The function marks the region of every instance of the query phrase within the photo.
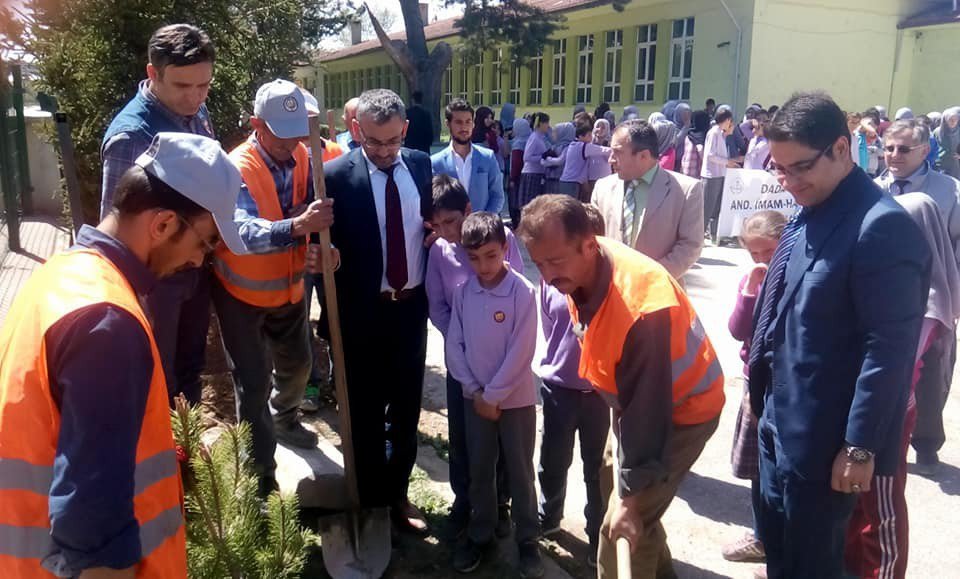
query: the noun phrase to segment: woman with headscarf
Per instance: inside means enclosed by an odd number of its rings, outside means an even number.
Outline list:
[[[667,120],[672,120],[674,113],[676,108],[680,102],[679,100],[668,100],[664,105],[661,110],[661,112]]]
[[[710,114],[704,110],[699,110],[692,113],[691,118],[691,125],[682,144],[683,152],[681,163],[681,173],[700,180],[701,173],[703,150],[707,132],[710,128]]]
[[[513,137],[511,145],[510,172],[508,198],[508,209],[511,217],[511,221],[514,227],[519,223],[520,213],[522,206],[519,195],[519,186],[523,164],[524,150],[528,140],[532,133],[531,125],[526,118],[518,118],[513,121],[512,129]]]
[[[914,113],[910,108],[906,107],[901,107],[896,111],[894,121],[905,120],[909,120],[914,118]]]
[[[485,146],[493,150],[496,146],[496,136],[492,134],[492,126],[494,119],[494,112],[488,107],[482,106],[476,109],[474,120],[474,129],[471,142]]]
[[[846,551],[846,572],[851,576],[902,578],[906,576],[908,547],[908,514],[905,492],[907,473],[907,454],[917,421],[917,393],[924,387],[918,382],[929,379],[931,373],[942,381],[943,369],[929,361],[949,357],[950,343],[954,341],[955,321],[960,314],[960,279],[949,234],[942,220],[936,203],[925,193],[907,193],[895,197],[925,235],[932,256],[929,294],[917,347],[897,456],[896,471],[874,475],[870,490],[856,495],[856,505],[848,525]],[[937,356],[944,349],[946,354]]]
[[[571,122],[564,122],[556,125],[554,129],[553,145],[548,155],[543,158],[542,164],[545,169],[543,194],[553,194],[560,193],[559,180],[564,166],[566,149],[575,139],[575,125]]]
[[[654,125],[659,122],[668,121],[667,117],[661,112],[654,112],[649,115],[647,119],[647,124]]]
[[[627,105],[624,109],[621,121],[622,122],[629,120],[640,118],[639,111],[637,107],[633,105]]]
[[[656,121],[652,124],[657,136],[658,142],[659,164],[663,169],[671,170],[675,167],[676,157],[676,147],[677,127],[670,121],[664,119]]]
[[[960,107],[950,107],[943,112],[940,125],[935,132],[940,150],[940,155],[938,161],[939,168],[942,172],[955,178],[960,179],[960,135]]]
[[[603,102],[594,110],[594,120],[604,118],[606,113],[610,110],[610,106],[608,102]]]
[[[602,117],[607,120],[611,128],[611,130],[616,127],[616,119],[615,114],[612,110],[608,110]]]
[[[940,126],[942,117],[942,113],[939,111],[932,111],[927,113],[926,117],[930,120],[931,126],[931,130],[934,130]]]
[[[515,106],[513,103],[507,102],[502,107],[500,111],[500,120],[506,133],[503,137],[507,139],[511,138],[510,132],[512,129],[513,123],[515,119]]]
[[[605,158],[599,157],[591,157],[588,162],[587,175],[589,191],[592,191],[596,181],[611,174],[612,172],[609,157]],[[611,125],[606,118],[600,118],[595,121],[593,131],[593,143],[600,146],[609,147],[611,142],[612,130]]]
[[[571,118],[575,119],[578,114],[586,112],[586,110],[585,105],[581,104],[579,104],[574,106],[573,113],[573,117]]]
[[[678,132],[676,142],[676,148],[677,158],[675,166],[672,170],[680,171],[682,162],[682,158],[684,151],[684,144],[686,140],[686,136],[690,129],[691,117],[692,112],[689,104],[680,101],[676,106],[671,117],[667,117],[677,126]]]

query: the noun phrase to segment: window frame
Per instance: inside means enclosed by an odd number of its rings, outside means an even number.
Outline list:
[[[695,37],[695,17],[674,20],[671,33],[670,67],[667,94],[667,100],[689,100],[692,92],[692,68]],[[678,25],[681,27],[678,34]],[[680,72],[675,72],[678,67]]]
[[[565,95],[567,47],[567,38],[554,40],[554,51],[552,56],[553,74],[551,89],[551,104],[565,104]]]
[[[577,82],[575,96],[575,104],[588,104],[592,102],[592,93],[595,40],[594,33],[583,35],[579,35],[577,42]]]
[[[606,31],[605,55],[604,62],[604,81],[602,89],[602,101],[609,103],[619,103],[621,99],[621,91],[623,51],[623,29]],[[614,41],[611,46],[611,37]]]

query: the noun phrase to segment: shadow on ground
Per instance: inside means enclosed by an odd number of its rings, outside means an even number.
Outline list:
[[[960,468],[942,461],[936,473],[932,475],[921,475],[917,473],[915,464],[908,464],[908,473],[921,476],[938,484],[941,490],[946,494],[952,496],[956,496],[960,495]]]
[[[682,483],[677,496],[683,499],[695,513],[716,522],[737,525],[747,527],[752,527],[750,488],[703,476],[691,471]],[[723,496],[723,501],[717,498]]]

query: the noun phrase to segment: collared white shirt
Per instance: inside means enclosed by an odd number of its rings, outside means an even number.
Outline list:
[[[462,158],[450,144],[452,156],[454,160],[456,170],[458,179],[468,194],[469,194],[470,186],[472,165],[473,147],[471,146],[466,156],[466,159]]]
[[[421,285],[424,281],[426,254],[424,250],[424,225],[421,213],[421,203],[420,194],[411,172],[398,153],[393,175],[400,195],[406,249],[408,280],[403,289],[410,289]],[[380,232],[383,266],[383,275],[381,281],[381,291],[389,291],[393,289],[388,282],[386,276],[386,194],[387,174],[377,168],[364,151],[363,155],[368,171],[375,204]]]

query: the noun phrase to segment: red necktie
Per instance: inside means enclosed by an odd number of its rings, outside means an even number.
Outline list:
[[[393,175],[396,164],[386,169],[381,169],[388,176],[385,189],[386,269],[386,275],[389,285],[396,291],[402,290],[408,281],[408,276],[402,208],[399,191]]]

